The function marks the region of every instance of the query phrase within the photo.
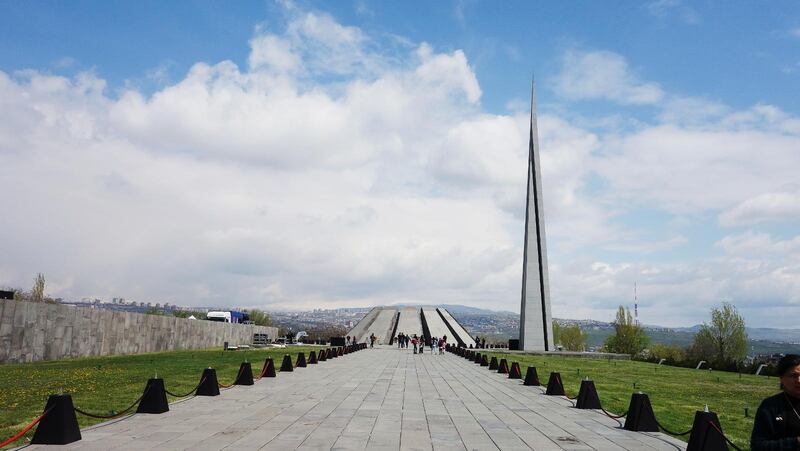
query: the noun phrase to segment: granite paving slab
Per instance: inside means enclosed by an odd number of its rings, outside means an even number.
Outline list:
[[[378,346],[270,378],[265,378],[250,386],[238,386],[222,391],[218,397],[195,397],[171,404],[169,412],[158,415],[137,414],[82,430],[83,440],[64,446],[29,446],[24,449],[228,450],[531,450],[683,450],[686,443],[661,433],[640,433],[623,430],[620,423],[597,411],[575,409],[567,398],[543,395],[543,388],[531,387],[451,354],[416,354],[389,346]]]

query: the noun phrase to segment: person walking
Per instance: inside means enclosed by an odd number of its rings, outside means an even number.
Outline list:
[[[432,355],[435,354],[436,347],[438,346],[438,338],[434,337],[431,337],[430,346]]]
[[[439,355],[443,355],[446,343],[446,341],[444,337],[443,337],[438,340]]]
[[[373,332],[370,336],[370,348],[372,348],[374,347],[374,343],[376,339],[376,338]]]
[[[417,349],[418,341],[416,333],[412,338],[411,341],[411,343],[413,347],[413,353],[416,354],[417,354]]]

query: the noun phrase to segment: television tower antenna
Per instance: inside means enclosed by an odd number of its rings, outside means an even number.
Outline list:
[[[639,326],[638,311],[638,299],[637,286],[637,282],[635,282],[634,287],[634,316],[635,324]]]

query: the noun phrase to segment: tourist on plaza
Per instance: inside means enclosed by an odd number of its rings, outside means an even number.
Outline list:
[[[417,354],[417,349],[418,341],[416,333],[412,338],[411,341],[411,343],[413,347],[413,353],[416,354]]]
[[[800,355],[794,354],[788,354],[780,359],[778,363],[777,372],[780,379],[781,392],[766,399],[762,402],[757,411],[751,436],[751,447],[752,451],[781,450],[800,450]]]
[[[431,354],[434,354],[438,345],[438,339],[435,337],[431,337],[430,346],[431,350]]]
[[[373,332],[370,336],[370,347],[372,348],[374,347],[374,343],[376,339],[376,338]]]
[[[482,338],[481,343],[481,348],[486,348],[486,342],[485,338],[486,337]]]
[[[397,342],[398,348],[401,348],[402,346],[402,333],[399,333],[396,338]]]
[[[440,338],[438,343],[439,349],[439,354],[443,356],[446,345],[446,336],[442,336],[444,337]]]

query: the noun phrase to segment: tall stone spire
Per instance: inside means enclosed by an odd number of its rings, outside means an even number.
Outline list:
[[[524,256],[520,319],[520,349],[524,350],[555,351],[553,337],[548,275],[541,174],[539,159],[539,150],[535,92],[535,83],[532,82],[528,166],[527,201],[526,206]]]

